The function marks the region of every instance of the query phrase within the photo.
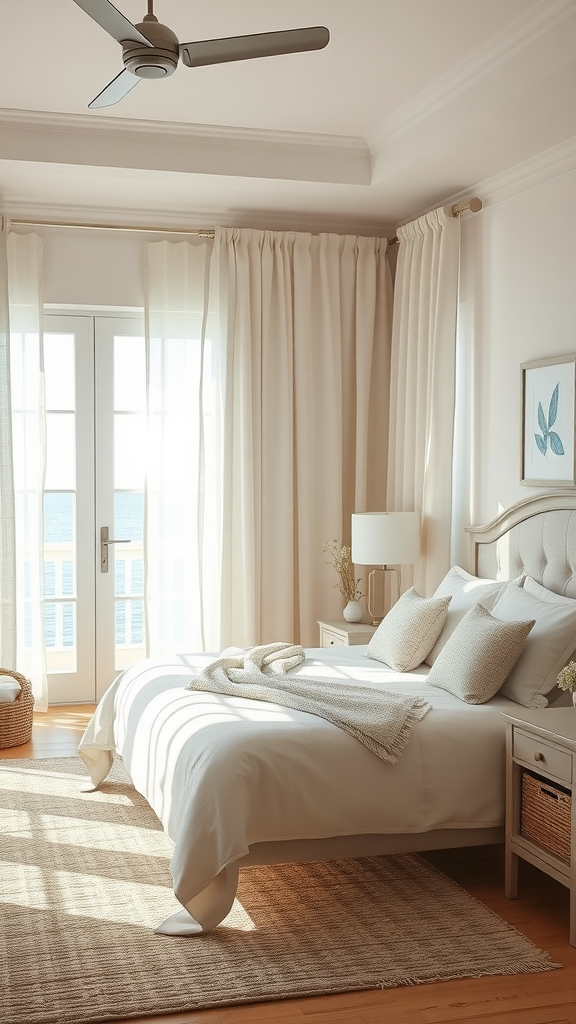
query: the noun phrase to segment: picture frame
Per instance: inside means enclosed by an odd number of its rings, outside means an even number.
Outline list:
[[[531,361],[521,364],[521,467],[520,482],[524,485],[550,487],[576,487],[576,354]]]

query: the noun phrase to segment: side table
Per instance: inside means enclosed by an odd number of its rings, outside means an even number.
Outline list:
[[[377,627],[367,623],[349,623],[344,620],[318,620],[320,635],[320,647],[359,645],[368,644]]]
[[[531,710],[519,708],[518,713],[504,712],[507,725],[506,759],[505,895],[512,899],[518,896],[518,857],[526,860],[570,889],[570,911],[569,942],[576,947],[576,809],[574,799],[576,772],[576,708]]]

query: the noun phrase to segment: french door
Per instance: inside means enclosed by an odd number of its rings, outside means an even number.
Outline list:
[[[44,614],[49,703],[97,701],[119,672],[146,654],[144,602],[144,458],[146,431],[145,352],[142,319],[129,317],[46,315],[44,326],[47,459],[44,498]]]

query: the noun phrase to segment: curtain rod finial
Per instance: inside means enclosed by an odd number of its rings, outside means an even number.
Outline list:
[[[474,213],[479,212],[483,206],[481,199],[477,197],[473,197],[469,201],[460,204],[456,203],[444,207],[444,212],[447,217],[458,218],[462,212],[469,210]]]

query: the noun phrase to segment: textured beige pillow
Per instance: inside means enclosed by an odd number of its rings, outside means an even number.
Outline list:
[[[432,666],[456,627],[468,610],[476,603],[482,603],[485,608],[491,610],[501,591],[511,585],[511,582],[482,578],[474,576],[459,566],[453,566],[448,572],[434,593],[432,597],[441,597],[450,595],[452,599],[448,610],[446,622],[438,639],[426,658],[426,663]],[[512,582],[517,586],[521,585],[521,577]]]
[[[447,690],[465,702],[472,704],[481,704],[492,698],[498,691],[521,654],[526,639],[534,624],[534,620],[504,622],[496,618],[478,602],[465,614],[436,660],[427,678],[427,684]]]
[[[383,662],[397,671],[410,671],[422,663],[436,641],[445,623],[447,610],[451,597],[433,598],[423,598],[412,588],[404,593],[383,619],[368,645],[366,653],[368,657]]]

